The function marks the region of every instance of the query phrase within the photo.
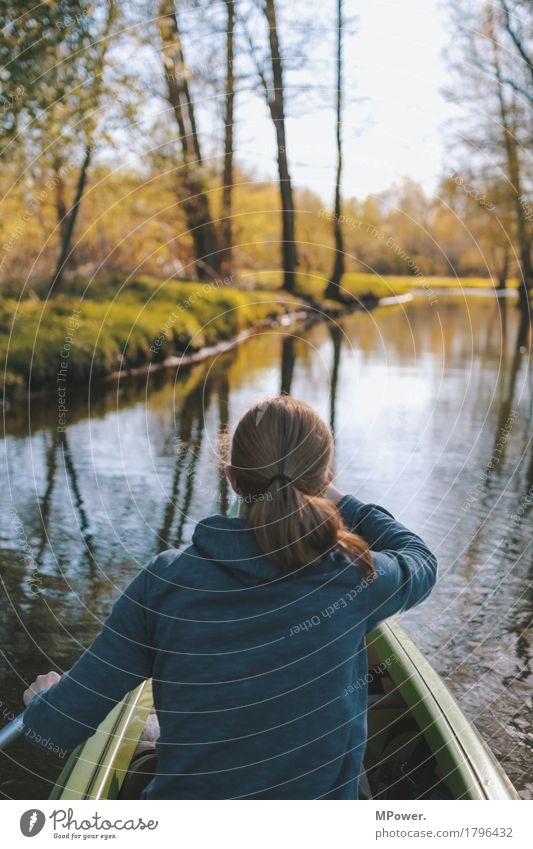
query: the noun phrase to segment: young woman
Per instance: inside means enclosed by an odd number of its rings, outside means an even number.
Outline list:
[[[97,640],[61,678],[55,672],[38,678],[23,696],[27,706],[23,719],[30,739],[37,735],[70,749],[92,734],[117,701],[146,678],[152,677],[155,707],[161,730],[157,745],[157,774],[143,793],[144,798],[189,799],[252,798],[270,799],[356,798],[366,740],[366,689],[367,657],[363,637],[380,621],[425,599],[436,581],[437,560],[420,538],[401,525],[384,509],[338,492],[332,485],[333,440],[328,427],[308,405],[285,395],[253,406],[241,418],[233,438],[227,475],[242,504],[238,519],[218,515],[199,521],[188,549],[164,551],[143,568],[116,603]]]

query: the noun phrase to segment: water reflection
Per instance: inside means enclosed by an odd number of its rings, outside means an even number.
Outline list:
[[[294,370],[295,358],[295,338],[292,334],[288,334],[283,337],[281,344],[281,369],[280,394],[291,394]]]
[[[440,556],[441,581],[427,605],[406,615],[405,622],[496,751],[524,795],[533,795],[529,722],[531,713],[533,452],[531,418],[530,329],[511,302],[442,297],[435,306],[422,297],[411,303],[351,316],[340,322],[259,334],[242,347],[176,375],[157,372],[145,378],[84,389],[72,400],[67,433],[58,433],[54,404],[39,398],[9,413],[3,445],[7,475],[0,497],[2,516],[0,563],[4,592],[2,623],[2,703],[17,712],[23,681],[46,668],[66,669],[96,633],[115,596],[142,564],[165,547],[187,545],[196,521],[210,512],[229,510],[229,491],[220,460],[225,434],[249,404],[261,397],[287,391],[312,403],[330,423],[335,435],[337,484],[365,500],[381,502],[428,539]],[[0,791],[21,798],[44,796],[61,763],[19,744],[0,759]]]
[[[330,382],[330,401],[329,422],[333,434],[335,437],[335,422],[336,404],[341,350],[342,330],[337,323],[331,323],[329,327],[329,331],[333,347],[333,352]]]
[[[58,455],[61,459],[65,478],[69,486],[74,514],[77,520],[80,536],[85,544],[87,557],[90,564],[94,564],[93,545],[88,516],[81,493],[76,469],[70,449],[67,433],[53,430],[49,439],[49,446],[46,450],[46,489],[39,503],[40,525],[40,541],[35,560],[38,568],[42,562],[45,549],[49,543],[48,530],[50,509],[57,471]]]
[[[179,547],[183,538],[183,530],[185,519],[189,510],[192,497],[196,467],[198,463],[204,430],[204,400],[208,405],[211,385],[208,384],[206,398],[202,386],[195,387],[185,398],[180,413],[174,444],[176,457],[171,491],[164,514],[163,524],[159,534],[159,551],[165,550],[170,547]],[[172,529],[177,511],[179,518],[175,544],[171,536]]]

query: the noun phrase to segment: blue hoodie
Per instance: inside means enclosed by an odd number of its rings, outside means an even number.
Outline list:
[[[33,699],[23,715],[29,740],[37,735],[69,750],[91,735],[118,700],[144,680],[152,676],[155,707],[162,732],[157,744],[158,773],[144,792],[144,798],[185,799],[257,798],[270,799],[356,798],[367,733],[367,655],[363,637],[382,620],[425,599],[436,580],[437,561],[421,539],[394,520],[386,510],[345,495],[338,503],[345,524],[364,538],[371,548],[378,577],[371,582],[364,567],[338,552],[329,554],[313,565],[285,572],[262,555],[244,519],[215,515],[197,524],[191,546],[184,551],[169,550],[152,559],[117,601],[99,636],[58,683]]]

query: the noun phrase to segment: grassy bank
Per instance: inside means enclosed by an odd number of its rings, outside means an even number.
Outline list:
[[[231,285],[206,285],[177,281],[161,282],[152,278],[140,277],[134,279],[113,299],[120,285],[107,281],[92,287],[83,297],[83,287],[74,285],[67,295],[60,295],[50,300],[40,300],[38,291],[20,301],[10,297],[0,302],[0,361],[6,377],[6,398],[30,388],[34,391],[55,385],[58,372],[63,369],[69,383],[85,382],[91,377],[103,377],[121,368],[125,369],[163,360],[170,355],[197,350],[234,337],[244,329],[294,309],[294,298],[291,303],[281,294],[268,291],[242,291]]]
[[[343,276],[342,290],[357,297],[372,296],[380,298],[402,295],[417,289],[424,290],[440,291],[462,289],[496,289],[496,282],[488,278],[429,277],[411,275],[399,276],[382,276],[377,274],[349,272]],[[327,282],[323,275],[305,274],[301,272],[296,275],[296,291],[303,296],[311,297],[318,302],[322,301]],[[243,286],[253,289],[254,287],[273,289],[281,287],[282,279],[281,274],[249,272],[249,274],[243,274],[241,278]],[[518,288],[518,281],[510,278],[507,282],[507,288],[514,290]]]
[[[243,330],[296,309],[299,301],[275,289],[271,278],[257,279],[258,289],[246,288],[247,279],[244,275],[244,288],[239,288],[227,281],[211,284],[171,280],[164,283],[152,277],[138,276],[123,284],[123,278],[112,278],[94,283],[87,289],[85,281],[71,282],[68,293],[46,300],[46,288],[34,287],[22,296],[13,289],[0,303],[0,360],[6,380],[6,398],[22,393],[29,388],[33,391],[56,385],[56,377],[62,370],[68,382],[79,383],[95,377],[103,377],[119,369],[135,368],[188,350],[192,352],[235,337]],[[483,279],[393,277],[385,278],[368,274],[345,274],[343,288],[357,297],[372,295],[377,298],[403,294],[415,288],[429,287],[433,290],[488,287],[490,281]],[[299,274],[297,290],[322,304],[325,280]]]
[[[370,295],[380,298],[402,295],[417,289],[436,292],[440,291],[460,289],[480,289],[495,288],[494,282],[487,278],[426,277],[408,276],[383,276],[364,273],[345,273],[341,284],[344,291],[358,297]],[[300,275],[298,279],[298,290],[310,294],[318,300],[322,299],[325,281],[314,277],[304,277]],[[518,285],[518,280],[509,280],[507,284],[508,288],[516,289]]]

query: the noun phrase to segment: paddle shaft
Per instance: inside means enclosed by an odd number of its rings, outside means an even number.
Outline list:
[[[24,729],[23,718],[23,714],[19,714],[17,717],[7,724],[4,728],[0,730],[0,750],[6,748],[9,744],[23,733]]]

